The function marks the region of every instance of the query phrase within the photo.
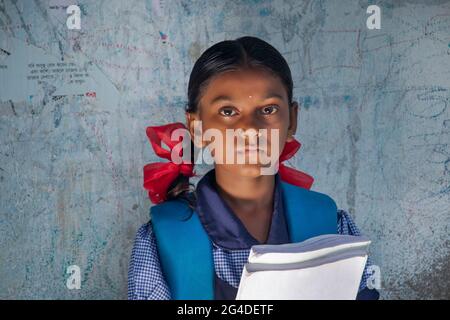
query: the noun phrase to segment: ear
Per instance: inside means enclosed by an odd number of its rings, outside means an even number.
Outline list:
[[[196,133],[195,122],[193,121],[201,121],[197,112],[186,112],[185,115],[186,115],[186,119],[187,127],[191,136],[191,138],[194,144],[197,148],[202,148],[203,146],[202,132],[197,128],[197,132]],[[201,138],[199,142],[200,142],[199,144],[195,140],[195,136],[196,134]]]
[[[297,128],[297,121],[299,105],[296,101],[293,101],[291,105],[290,104],[289,117],[289,125],[288,129],[287,140],[288,142],[292,141]]]

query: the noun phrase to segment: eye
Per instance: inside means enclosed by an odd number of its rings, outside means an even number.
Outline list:
[[[229,117],[236,115],[237,113],[234,109],[233,107],[224,107],[220,109],[219,113],[224,116]]]
[[[261,113],[264,115],[268,115],[273,114],[277,112],[279,108],[277,105],[270,105],[266,106],[261,109]]]

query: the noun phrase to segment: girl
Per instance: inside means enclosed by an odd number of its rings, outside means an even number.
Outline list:
[[[293,99],[293,83],[289,66],[280,53],[268,43],[255,37],[242,37],[232,41],[222,41],[207,49],[196,62],[191,73],[188,88],[188,105],[186,111],[186,123],[192,138],[196,133],[195,121],[201,121],[202,131],[213,128],[226,135],[226,129],[256,129],[277,130],[278,137],[267,136],[267,149],[274,150],[270,146],[280,145],[279,171],[271,175],[261,175],[261,169],[266,166],[259,157],[257,163],[246,161],[242,164],[215,162],[214,168],[201,178],[193,191],[188,178],[193,176],[193,162],[177,164],[173,162],[150,164],[144,167],[144,184],[152,201],[157,204],[151,208],[151,220],[138,230],[131,256],[128,277],[128,299],[235,299],[243,268],[252,246],[258,244],[278,244],[301,241],[313,236],[328,233],[359,235],[359,231],[346,211],[337,208],[333,200],[326,195],[308,190],[314,179],[304,173],[284,166],[281,162],[291,157],[301,145],[294,137],[297,125],[298,105]],[[161,139],[172,149],[175,144],[168,138],[175,129],[185,126],[181,124],[171,124],[164,126],[147,128],[147,134],[157,154],[171,161],[170,152],[161,147]],[[361,281],[357,299],[378,299],[378,291],[367,287],[369,261]],[[228,153],[243,153],[248,157],[254,151],[248,147],[242,150],[219,148],[212,154],[215,159]],[[195,145],[201,148],[207,145],[203,140]]]

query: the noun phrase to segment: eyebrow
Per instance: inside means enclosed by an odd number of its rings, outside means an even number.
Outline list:
[[[233,101],[231,97],[226,95],[220,95],[211,100],[210,104],[214,104],[220,101]],[[284,97],[276,93],[268,93],[264,98],[264,100],[266,100],[270,98],[277,98],[283,101]]]

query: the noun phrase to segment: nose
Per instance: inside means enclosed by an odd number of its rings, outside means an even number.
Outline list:
[[[242,139],[240,143],[244,143],[244,145],[252,146],[257,145],[261,143],[260,141],[262,134],[259,129],[260,129],[256,124],[254,120],[247,120],[242,122],[240,126],[238,128],[238,136]]]
[[[257,119],[249,115],[243,119],[237,124],[236,129],[240,129],[240,135],[245,138],[246,137],[252,138],[254,135],[259,136],[260,136],[259,128],[260,129]]]

